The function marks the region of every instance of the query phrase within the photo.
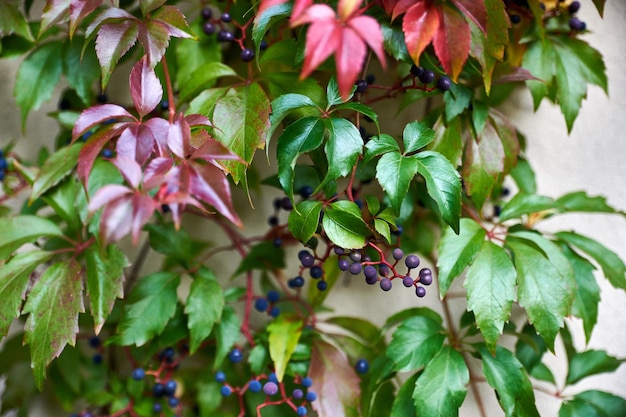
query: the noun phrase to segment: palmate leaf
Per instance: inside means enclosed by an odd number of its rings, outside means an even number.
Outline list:
[[[608,355],[607,352],[599,350],[590,350],[578,353],[572,358],[570,358],[568,374],[566,380],[566,385],[572,385],[589,376],[608,372],[612,372],[619,368],[624,361]]]
[[[322,201],[300,201],[289,215],[288,224],[289,230],[295,238],[305,243],[313,236],[319,224],[321,209],[322,211]]]
[[[497,339],[503,330],[504,323],[508,320],[512,304],[516,297],[516,282],[517,274],[514,266],[509,256],[504,249],[490,241],[484,241],[477,256],[468,270],[464,285],[467,290],[468,310],[473,311],[476,318],[476,325],[482,333],[488,348],[491,352],[495,352]]]
[[[396,151],[392,151],[384,154],[377,163],[376,174],[376,178],[388,196],[392,207],[396,213],[399,213],[403,201],[408,191],[410,184],[417,172],[418,168],[418,163],[416,159],[411,157],[406,157]]]
[[[26,19],[17,6],[8,1],[0,2],[0,38],[2,38],[14,34],[16,34],[32,42],[34,41],[30,28]]]
[[[342,118],[329,118],[325,124],[328,134],[328,139],[325,146],[325,151],[328,161],[328,168],[326,176],[318,187],[318,190],[329,182],[348,175],[357,163],[358,157],[362,154],[363,148],[363,140],[359,131],[354,124],[347,120]]]
[[[427,365],[423,373],[418,377],[413,394],[413,398],[418,416],[433,417],[458,417],[458,410],[465,398],[469,381],[469,372],[461,353],[449,346],[444,346],[439,352]]]
[[[73,170],[77,163],[78,157],[83,145],[82,143],[75,143],[69,147],[60,149],[50,156],[42,166],[33,184],[30,198],[31,202],[39,197],[66,177]]]
[[[225,306],[219,321],[215,326],[215,336],[217,345],[217,349],[213,366],[214,370],[218,370],[226,356],[233,346],[239,339],[241,323],[237,314],[232,307]]]
[[[23,312],[30,314],[25,326],[25,333],[24,342],[30,344],[31,358],[31,365],[34,371],[37,388],[42,389],[45,376],[45,368],[55,357],[59,356],[66,344],[74,345],[78,328],[78,314],[84,311],[83,300],[82,267],[74,258],[53,264],[46,270],[35,284],[28,296]]]
[[[0,233],[0,259],[6,259],[16,250],[24,244],[33,242],[42,237],[58,237],[62,236],[62,232],[56,224],[45,218],[37,216],[27,215],[12,217],[0,217],[0,229],[3,233]]]
[[[185,306],[185,313],[188,317],[188,324],[190,339],[190,353],[195,352],[199,348],[201,344],[210,334],[216,322],[220,319],[224,305],[224,297],[223,290],[210,269],[202,267],[195,274]]]
[[[304,325],[302,319],[294,314],[282,314],[270,323],[267,328],[269,335],[268,340],[270,357],[274,363],[276,376],[279,382],[282,382],[287,366],[295,350],[301,335]]]
[[[391,341],[387,350],[387,356],[394,361],[394,370],[401,372],[405,372],[417,370],[427,364],[441,349],[446,337],[440,320],[434,320],[426,316],[416,316],[408,319],[401,324],[394,332]]]
[[[596,409],[597,415],[600,417],[622,417],[625,415],[624,410],[626,410],[626,401],[625,399],[606,392],[595,390],[590,390],[579,393],[573,399],[583,402],[592,406]],[[594,416],[594,414],[587,414],[584,416]]]
[[[361,212],[357,205],[353,202],[345,200],[341,200],[330,204],[325,210],[322,222],[324,230],[331,241],[337,246],[348,249],[359,249],[365,246],[365,238],[371,234],[371,232],[362,217]]]
[[[318,400],[310,404],[320,417],[345,417],[358,415],[357,411],[361,392],[360,385],[360,380],[345,354],[335,347],[317,338],[313,344],[308,376],[312,378],[313,384],[311,389],[318,394]]]

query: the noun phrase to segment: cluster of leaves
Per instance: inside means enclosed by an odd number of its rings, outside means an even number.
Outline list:
[[[457,416],[470,384],[489,383],[506,416],[538,416],[534,392],[537,380],[554,385],[553,396],[563,400],[559,416],[624,417],[626,400],[611,393],[592,390],[570,394],[570,387],[590,375],[617,370],[623,361],[601,350],[576,351],[566,322],[570,315],[581,318],[587,342],[597,322],[599,295],[596,265],[613,286],[626,291],[626,265],[614,252],[588,237],[572,232],[542,233],[541,221],[565,212],[625,215],[599,198],[578,191],[555,199],[537,194],[533,171],[523,155],[524,142],[512,122],[494,108],[519,84],[526,82],[537,108],[544,97],[559,104],[570,130],[590,83],[607,90],[602,56],[567,26],[568,5],[563,2],[480,0],[401,0],[317,2],[310,0],[229,1],[192,8],[187,16],[164,0],[140,0],[137,5],[76,0],[48,0],[40,17],[31,18],[30,3],[0,3],[0,57],[25,56],[17,75],[14,94],[25,124],[29,113],[51,98],[63,74],[68,82],[55,117],[60,127],[53,153],[43,150],[34,164],[4,148],[2,202],[31,193],[18,211],[0,206],[0,336],[6,338],[0,358],[0,374],[7,378],[0,413],[15,408],[24,416],[36,389],[53,392],[63,407],[86,415],[180,415],[191,410],[202,416],[294,416],[312,411],[319,416]],[[326,297],[342,276],[340,261],[348,257],[356,266],[351,272],[373,267],[388,282],[410,278],[411,266],[403,277],[394,249],[401,247],[434,264],[444,315],[420,306],[393,314],[379,327],[362,317],[327,315]],[[238,227],[259,221],[238,215],[231,196],[239,188],[251,198],[263,185],[281,190],[266,234],[247,237]],[[403,109],[422,99],[434,105],[423,121],[412,121],[397,132],[378,117],[384,103],[395,102]],[[132,105],[106,103],[106,86],[121,61],[130,60],[129,88]],[[560,382],[542,360],[560,339],[567,353],[568,375]],[[467,313],[456,319],[449,313],[447,293],[453,281],[463,276]],[[222,235],[208,241],[196,239],[182,220],[191,215],[221,231]],[[370,49],[384,68],[393,65],[400,75],[379,85],[369,73]],[[265,148],[277,171],[261,181],[252,165],[256,150]],[[455,81],[441,92],[409,71],[411,65]],[[236,33],[228,44],[201,32],[206,19]],[[287,278],[291,248],[307,246],[296,281]],[[319,398],[298,404],[289,393],[306,379]],[[241,258],[229,272],[208,267],[225,250]],[[131,262],[118,243],[128,235],[143,247]],[[150,251],[164,258],[157,271],[145,275],[142,265]],[[168,408],[162,410],[157,385],[174,380]],[[525,310],[528,319],[516,324],[509,319],[514,302]],[[503,334],[516,340],[514,351],[498,343]],[[265,380],[276,384],[262,394],[252,387]],[[481,376],[469,372],[471,358],[481,361]],[[254,43],[256,62],[239,54]],[[517,194],[504,198],[505,182],[514,183]],[[304,284],[307,272],[319,285]],[[94,333],[107,342],[91,343]],[[290,212],[281,222],[280,210]]]

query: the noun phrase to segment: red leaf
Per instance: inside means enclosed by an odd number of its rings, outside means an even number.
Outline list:
[[[134,16],[122,9],[113,7],[105,10],[96,17],[88,26],[85,32],[85,35],[88,39],[106,20],[112,20],[118,22],[122,20],[135,20]]]
[[[278,5],[283,4],[288,2],[288,0],[261,0],[257,13],[257,17],[258,16],[262,15],[264,11],[270,8]]]
[[[116,158],[110,161],[116,166],[127,182],[133,189],[137,190],[141,182],[142,174],[141,167],[137,164],[135,160],[118,154]]]
[[[88,210],[91,212],[95,212],[100,208],[122,197],[132,193],[132,190],[127,187],[123,185],[115,184],[106,185],[99,189],[91,199],[88,206]]]
[[[391,13],[392,17],[392,20],[394,20],[399,16],[407,12],[409,8],[415,4],[415,0],[399,0],[393,5],[391,10],[387,13]]]
[[[101,66],[102,76],[102,87],[104,88],[108,83],[110,75],[120,59],[136,42],[139,33],[137,23],[131,20],[125,20],[118,23],[106,23],[101,26],[96,39],[96,53]]]
[[[153,19],[161,22],[167,27],[169,35],[174,37],[185,38],[196,38],[188,30],[188,25],[184,15],[175,7],[167,5],[160,8],[157,12],[153,14]]]
[[[150,190],[155,188],[163,183],[166,175],[171,168],[174,164],[174,160],[170,158],[160,157],[152,159],[144,171],[144,178],[143,185],[145,190]]]
[[[310,26],[307,33],[306,44],[305,48],[306,50],[305,60],[300,78],[302,79],[307,77],[333,53],[339,47],[341,40],[341,29],[334,20],[327,20],[323,21],[317,21]],[[329,7],[325,5],[314,5],[311,9],[315,7]]]
[[[185,119],[187,123],[190,127],[197,126],[202,126],[213,127],[213,125],[207,117],[199,114],[193,114],[185,116]]]
[[[145,55],[141,60],[137,62],[131,71],[129,80],[131,95],[135,106],[141,118],[155,109],[162,99],[163,92],[162,87],[153,69],[148,64],[147,58]]]
[[[344,353],[332,345],[322,341],[314,341],[308,376],[314,381],[311,389],[318,394],[318,400],[310,404],[320,417],[344,417],[353,413],[346,413],[346,408],[357,410],[360,397],[360,380]]]
[[[366,46],[359,35],[350,28],[346,27],[341,30],[341,39],[340,46],[335,55],[336,68],[338,81],[338,87],[342,98],[346,99],[349,95],[361,71],[362,67],[367,51]]]
[[[155,141],[157,151],[159,156],[163,156],[166,154],[167,146],[167,133],[170,125],[168,121],[164,119],[160,118],[153,118],[146,121],[145,126],[151,131]]]
[[[105,104],[91,107],[83,111],[76,122],[73,129],[72,140],[73,142],[89,130],[98,125],[108,120],[123,118],[137,119],[125,109],[120,106],[112,104]]]
[[[195,164],[189,169],[190,181],[190,193],[199,200],[214,207],[217,211],[233,223],[239,226],[243,224],[233,209],[229,182],[223,171],[211,165],[201,165]]]
[[[148,57],[149,65],[153,67],[161,60],[168,46],[170,37],[169,33],[169,29],[164,23],[157,21],[149,21],[146,23],[139,23],[139,40],[144,48],[145,52]]]
[[[125,128],[124,124],[119,125],[110,125],[106,126],[90,136],[88,141],[81,149],[78,160],[77,173],[78,177],[83,183],[85,187],[87,187],[89,175],[94,162],[100,153],[105,144],[112,138],[116,136]]]
[[[81,21],[98,7],[101,5],[103,0],[72,0],[70,6],[70,14],[69,35],[71,39]]]
[[[460,73],[469,54],[470,46],[471,31],[469,25],[458,12],[447,6],[443,6],[441,12],[441,16],[439,28],[433,39],[433,43],[436,54],[447,73],[451,75],[451,78],[455,81]]]
[[[193,151],[190,145],[190,128],[181,113],[174,120],[172,124],[170,124],[167,133],[167,142],[168,146],[173,153],[181,158],[187,158]]]
[[[139,123],[129,123],[127,127],[122,133],[117,141],[116,152],[120,155],[136,160],[142,166],[154,151],[156,139],[151,130],[145,124]]]
[[[419,59],[421,54],[426,47],[432,40],[439,28],[440,24],[439,11],[436,6],[429,1],[424,1],[416,4],[408,10],[403,20],[403,30],[408,51],[415,63],[419,63]]]
[[[487,33],[487,12],[484,0],[451,0],[465,16],[473,21],[480,28],[482,32]]]
[[[131,225],[133,244],[137,244],[139,239],[139,235],[143,226],[147,223],[157,207],[156,203],[150,195],[137,193],[133,197],[132,204],[133,208],[132,217],[132,227]]]
[[[192,159],[200,159],[208,162],[212,162],[218,160],[237,160],[241,162],[244,162],[238,155],[232,152],[220,142],[214,139],[209,137],[207,133],[203,131],[202,133],[207,136],[199,148],[195,150],[191,158]]]
[[[386,63],[383,45],[383,37],[382,32],[378,23],[375,19],[369,16],[355,16],[347,22],[347,26],[353,29],[367,44],[374,52],[380,61],[383,68],[386,68]]]

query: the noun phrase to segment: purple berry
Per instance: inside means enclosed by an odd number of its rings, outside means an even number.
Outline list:
[[[378,268],[379,270],[379,274],[383,276],[387,276],[388,275],[390,271],[388,266],[385,264],[380,264]]]
[[[317,397],[316,393],[312,391],[308,391],[305,398],[307,402],[314,402],[317,398]]]
[[[260,312],[266,312],[269,305],[267,299],[263,298],[259,298],[255,300],[255,302],[254,306],[256,310]]]
[[[220,392],[222,396],[226,397],[231,395],[232,391],[230,387],[225,385],[221,387]]]
[[[226,380],[226,376],[224,372],[223,371],[220,371],[216,372],[214,377],[216,382],[220,383],[224,383]]]
[[[437,87],[440,91],[444,92],[449,90],[451,87],[452,83],[449,77],[445,76],[442,76],[438,79],[437,83]]]
[[[278,385],[274,382],[269,381],[271,382],[264,383],[266,384],[263,387],[263,391],[266,395],[271,396],[272,396],[278,393]]]
[[[426,295],[426,291],[424,287],[418,286],[416,288],[416,295],[421,298],[425,296]]]
[[[404,256],[404,252],[399,248],[395,248],[393,251],[392,255],[395,260],[399,260],[403,258]]]
[[[342,255],[345,254],[345,249],[341,248],[342,247],[335,246],[333,250],[334,250],[334,253],[338,255]]]
[[[231,13],[225,12],[221,14],[221,21],[225,23],[228,23],[232,21],[232,18],[230,14]]]
[[[571,14],[578,12],[581,6],[580,2],[578,1],[573,1],[568,7],[568,12]]]
[[[160,413],[162,411],[162,407],[160,403],[154,403],[152,409],[154,413]]]
[[[346,271],[350,268],[350,264],[348,260],[344,259],[339,259],[338,262],[338,268],[342,271]]]
[[[307,410],[305,406],[299,406],[296,410],[297,415],[300,416],[306,416],[307,412]]]
[[[366,77],[366,81],[368,85],[370,85],[374,83],[376,79],[375,75],[371,74],[368,74]]]
[[[257,380],[253,380],[249,382],[248,387],[249,391],[256,393],[260,392],[262,389],[262,384]]]
[[[432,284],[433,279],[431,270],[427,268],[422,268],[424,269],[420,270],[419,277],[419,282],[424,285],[427,286]]]
[[[378,273],[375,267],[371,265],[367,265],[363,270],[363,272],[366,278],[371,279],[375,279],[377,280]]]
[[[425,69],[422,74],[418,77],[421,82],[425,84],[429,84],[433,82],[435,78],[435,74],[432,70]]]
[[[356,92],[360,93],[364,93],[367,89],[368,88],[368,84],[366,80],[361,79],[356,82]]]
[[[201,15],[204,20],[209,20],[212,16],[212,9],[208,7],[204,7],[201,11]]]
[[[284,197],[281,201],[281,208],[286,211],[290,211],[294,208],[293,207],[291,200],[288,197]]]
[[[410,255],[405,258],[405,264],[409,269],[413,269],[418,267],[420,263],[420,260],[417,255]]]
[[[299,193],[302,198],[305,199],[309,198],[313,193],[313,191],[314,191],[312,187],[308,185],[305,185],[300,188]]]
[[[392,283],[390,279],[388,278],[383,278],[380,282],[380,286],[383,291],[389,291],[392,287]]]
[[[366,277],[365,280],[367,284],[372,285],[376,284],[378,281],[378,276],[374,276],[370,277]]]
[[[362,257],[361,253],[357,251],[354,251],[349,254],[349,258],[354,262],[360,262],[362,261]]]
[[[253,50],[249,48],[244,48],[241,52],[240,56],[243,62],[249,62],[253,59],[255,55]]]
[[[415,77],[420,77],[424,72],[424,68],[417,66],[413,64],[410,69],[411,74]]]
[[[362,269],[362,264],[360,263],[355,263],[351,265],[350,264],[349,270],[352,275],[358,275],[361,273]]]
[[[112,150],[110,149],[104,149],[102,152],[102,157],[107,158],[113,158],[114,154]]]
[[[266,50],[268,47],[269,46],[266,40],[261,40],[261,41],[259,45],[259,49],[262,51]]]
[[[217,35],[217,40],[223,42],[232,42],[234,39],[234,35],[233,33],[226,30],[220,30]]]
[[[412,277],[408,276],[405,276],[402,281],[404,286],[406,287],[410,287],[414,285],[414,281]]]
[[[369,364],[367,360],[365,359],[360,359],[355,363],[355,368],[356,372],[360,374],[364,374],[368,372],[369,368]]]
[[[577,17],[572,17],[569,21],[569,25],[572,30],[575,31],[582,31],[586,29],[586,23],[582,21]]]
[[[304,396],[304,394],[302,390],[297,388],[293,390],[292,395],[294,399],[302,399]]]
[[[308,388],[312,386],[312,379],[308,377],[306,377],[302,379],[301,384],[303,387]]]
[[[212,35],[215,33],[216,29],[215,25],[213,23],[209,22],[205,22],[202,26],[202,31],[207,35]]]

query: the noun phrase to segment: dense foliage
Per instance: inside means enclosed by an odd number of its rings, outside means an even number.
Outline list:
[[[562,400],[559,416],[626,417],[626,399],[600,390],[563,390],[592,375],[616,370],[623,361],[600,350],[576,351],[567,325],[569,316],[581,318],[588,341],[597,322],[599,291],[595,276],[604,275],[615,288],[626,289],[626,265],[613,251],[577,232],[542,233],[541,221],[564,213],[581,212],[624,215],[600,198],[576,191],[556,199],[536,194],[535,176],[524,154],[524,139],[498,107],[519,85],[528,87],[536,109],[544,98],[559,105],[570,131],[590,83],[608,90],[603,57],[582,38],[588,28],[577,16],[580,2],[524,0],[260,0],[199,1],[189,5],[165,0],[47,0],[42,13],[31,10],[32,2],[0,2],[0,58],[23,57],[13,89],[24,127],[30,112],[52,98],[63,77],[65,86],[55,114],[61,133],[47,139],[36,161],[23,158],[6,145],[0,157],[3,191],[0,209],[0,373],[6,381],[0,414],[12,410],[25,417],[38,390],[51,393],[68,414],[83,416],[300,416],[455,417],[471,388],[482,417],[488,416],[475,385],[491,385],[506,416],[538,416],[535,396],[536,382]],[[380,289],[380,303],[393,303],[392,286],[415,292],[415,307],[387,317],[381,327],[362,317],[336,315],[325,304],[327,295],[345,278]],[[232,201],[234,194],[257,205],[260,195],[277,195],[265,232],[252,237],[248,227],[267,223]],[[569,368],[565,381],[558,380],[542,359],[558,343],[564,344]],[[129,102],[110,103],[107,92],[112,72],[128,73]],[[420,108],[423,116],[399,128],[389,118],[389,109]],[[423,297],[441,298],[441,313],[420,305]],[[161,255],[162,264],[148,272],[144,261],[153,252]],[[454,318],[449,303],[466,303],[466,313]],[[509,320],[514,303],[525,311],[525,320]],[[230,270],[214,265],[226,255],[237,260]],[[215,232],[201,237],[193,228],[208,223]],[[455,279],[463,280],[463,293],[447,294]],[[605,1],[593,0],[600,15]]]

